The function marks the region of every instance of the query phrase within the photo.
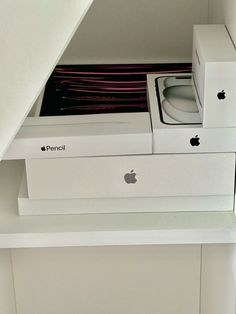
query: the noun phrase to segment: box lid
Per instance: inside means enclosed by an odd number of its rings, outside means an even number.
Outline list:
[[[54,68],[91,4],[93,0],[25,0],[17,1],[1,0],[0,5],[0,40],[1,44],[0,57],[0,71],[1,75],[0,86],[0,159],[15,136]]]

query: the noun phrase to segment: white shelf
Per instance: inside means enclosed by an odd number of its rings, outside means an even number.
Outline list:
[[[173,244],[210,243],[236,243],[236,216],[232,213],[151,213],[109,214],[67,215],[35,216],[19,216],[17,212],[17,197],[23,166],[23,161],[4,161],[0,163],[0,248],[44,247],[86,246],[119,245]]]

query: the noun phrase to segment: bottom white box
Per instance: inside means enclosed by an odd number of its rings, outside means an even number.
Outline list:
[[[43,159],[26,161],[26,172],[23,177],[18,199],[19,214],[26,215],[67,214],[144,212],[213,211],[233,211],[234,203],[235,153],[220,153],[218,154],[189,154],[167,155],[152,155],[75,158]]]
[[[57,199],[116,198],[176,197],[201,196],[234,196],[235,162],[235,153],[219,153],[217,154],[187,154],[165,155],[149,155],[127,156],[71,158],[43,159],[38,159],[26,160],[26,169],[28,189],[28,194],[30,199]]]
[[[30,199],[28,195],[26,177],[24,173],[18,197],[18,210],[20,215],[41,215],[64,214],[86,214],[111,213],[154,212],[212,212],[216,211],[227,212],[233,212],[234,195],[218,196],[201,196],[157,197],[109,198],[101,198],[57,199]]]

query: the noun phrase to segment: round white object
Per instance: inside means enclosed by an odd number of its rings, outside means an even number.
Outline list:
[[[168,102],[175,108],[183,112],[196,113],[198,113],[198,110],[195,98],[193,92],[192,87],[187,85],[181,85],[179,86],[173,86],[165,88],[163,92],[163,95]]]
[[[201,121],[199,113],[189,112],[185,112],[177,109],[165,99],[162,103],[162,107],[165,113],[170,117],[176,121],[182,123],[201,123]]]

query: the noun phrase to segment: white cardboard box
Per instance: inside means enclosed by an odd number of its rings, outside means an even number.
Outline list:
[[[231,38],[225,26],[226,25],[195,25],[193,32],[193,54],[192,58],[193,68],[192,70],[193,74],[195,96],[196,96],[198,107],[203,119],[203,127],[209,127],[219,128],[222,127],[236,127],[236,108],[235,104],[236,94],[235,81],[236,83],[236,50]]]
[[[139,113],[126,113],[85,115],[81,116],[39,117],[29,117],[19,131],[4,157],[4,159],[19,159],[42,158],[55,158],[83,156],[129,155],[134,154],[148,154],[152,153],[152,133],[150,120],[150,116],[148,112],[141,112]]]
[[[59,199],[94,198],[158,197],[201,196],[228,196],[233,202],[234,186],[235,160],[235,154],[230,153],[226,154],[214,154],[157,155],[100,157],[94,158],[69,158],[26,160],[26,167],[28,190],[28,195],[30,199]]]
[[[213,211],[233,211],[234,198],[235,154],[230,154],[159,155],[107,157],[85,158],[71,158],[68,164],[68,158],[30,160],[26,162],[28,180],[24,175],[18,199],[19,212],[23,215],[79,213],[140,212]],[[125,173],[131,174],[131,183],[125,183]],[[132,173],[137,174],[132,177]]]
[[[159,97],[158,98],[159,88],[163,91],[163,86],[158,86],[159,78],[167,77],[186,77],[186,74],[175,74],[151,74],[147,76],[149,109],[150,109],[153,133],[153,154],[186,153],[201,153],[234,152],[236,151],[236,128],[229,128],[225,127],[221,128],[216,127],[212,128],[206,128],[201,124],[195,124],[187,123],[183,124],[179,123],[169,124],[163,123],[160,110],[161,103]],[[192,145],[191,142],[195,138],[199,138],[197,145]]]

